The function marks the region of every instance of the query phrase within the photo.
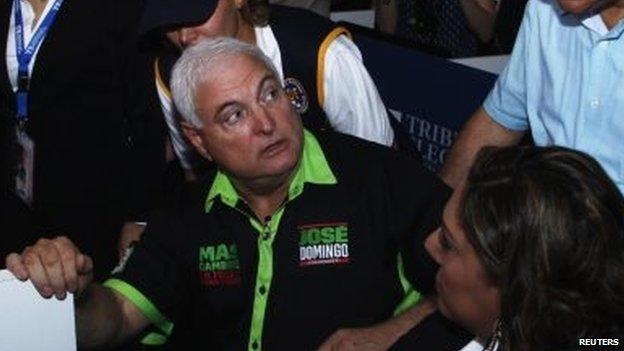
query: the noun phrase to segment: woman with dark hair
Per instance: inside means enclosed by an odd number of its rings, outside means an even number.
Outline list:
[[[440,265],[436,281],[439,306],[442,313],[461,324],[477,335],[485,349],[513,351],[554,351],[577,350],[580,338],[618,338],[624,335],[624,200],[618,189],[595,160],[580,152],[558,147],[537,148],[531,147],[512,147],[500,149],[486,149],[481,152],[466,181],[457,188],[445,209],[442,227],[427,239],[426,249]]]

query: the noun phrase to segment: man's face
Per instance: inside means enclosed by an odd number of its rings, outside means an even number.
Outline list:
[[[614,2],[613,0],[558,0],[559,4],[563,10],[572,14],[579,15],[586,13],[588,10],[593,9],[607,5]]]
[[[232,56],[220,57],[221,62],[215,66],[219,73],[212,72],[210,81],[199,84],[195,98],[198,115],[202,118],[204,125],[202,129],[195,131],[195,137],[190,133],[191,140],[199,152],[212,159],[229,175],[239,180],[260,182],[289,176],[297,165],[301,155],[303,131],[301,121],[282,89],[279,79],[259,60],[243,54]]]
[[[204,38],[227,37],[236,38],[239,26],[239,23],[242,19],[238,10],[237,5],[235,0],[219,0],[214,12],[210,18],[205,22],[196,26],[177,28],[166,32],[166,36],[168,40],[181,50],[187,47],[192,46]]]
[[[499,314],[499,289],[491,283],[474,249],[467,239],[460,220],[460,198],[464,187],[462,183],[455,191],[444,210],[442,226],[427,238],[425,245],[428,252],[440,266],[436,276],[436,287],[438,295],[439,308],[442,314],[462,325],[472,332],[482,336],[486,336],[493,331],[494,326]]]

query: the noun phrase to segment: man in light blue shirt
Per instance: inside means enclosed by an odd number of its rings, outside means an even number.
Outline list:
[[[584,151],[597,159],[624,194],[624,0],[529,0],[509,64],[502,73],[483,105],[464,126],[444,166],[441,174],[445,181],[454,187],[464,177],[478,150],[485,145],[503,146],[518,143],[526,131],[530,129],[536,145],[560,145]]]

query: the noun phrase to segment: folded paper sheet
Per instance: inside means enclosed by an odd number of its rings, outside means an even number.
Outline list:
[[[0,351],[76,351],[75,325],[73,295],[69,294],[62,302],[55,298],[47,299],[41,297],[30,281],[22,282],[18,280],[7,270],[0,270]]]

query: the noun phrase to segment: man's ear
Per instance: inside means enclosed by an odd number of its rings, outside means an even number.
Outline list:
[[[182,130],[187,139],[189,140],[195,149],[200,155],[209,160],[212,161],[212,158],[204,146],[202,137],[201,133],[201,129],[197,128],[186,121],[181,121]]]

